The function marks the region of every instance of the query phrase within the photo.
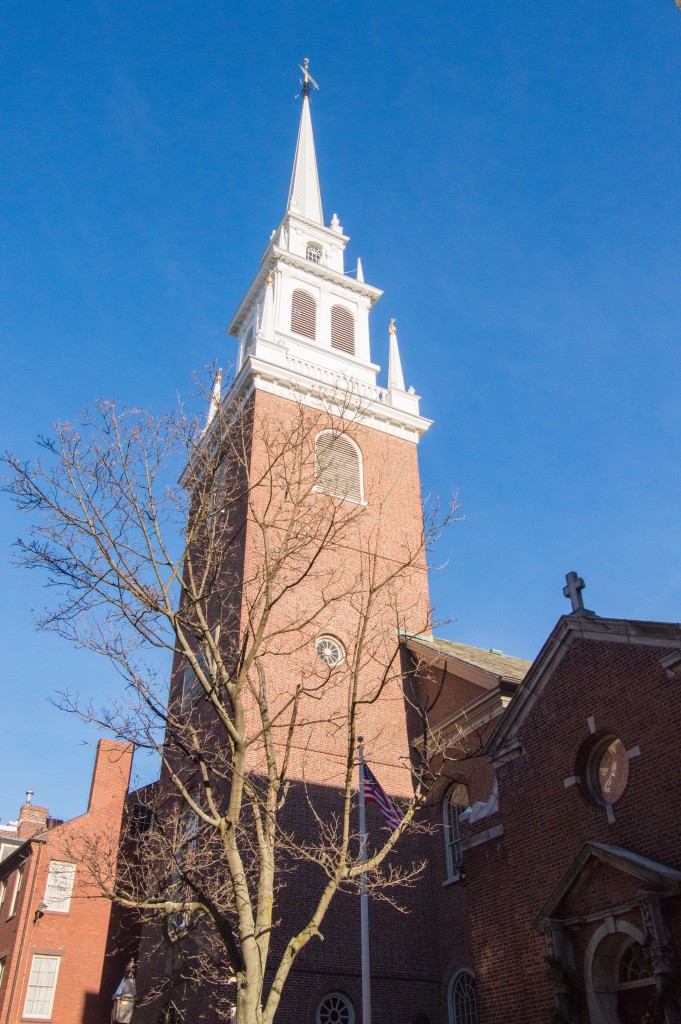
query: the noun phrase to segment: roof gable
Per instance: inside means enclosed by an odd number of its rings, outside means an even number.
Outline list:
[[[681,890],[681,872],[622,848],[593,842],[586,842],[570,866],[559,881],[535,918],[533,923],[536,931],[542,931],[549,920],[562,916],[559,912],[562,905],[581,888],[596,866],[604,865],[630,876],[649,892],[653,891],[663,895],[673,895]]]
[[[489,739],[485,751],[496,760],[510,754],[517,745],[517,734],[560,663],[574,642],[579,639],[597,642],[631,644],[667,648],[681,648],[681,625],[675,624],[566,615],[560,618],[520,685]]]

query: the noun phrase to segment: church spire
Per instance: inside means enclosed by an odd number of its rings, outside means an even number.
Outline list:
[[[405,386],[399,351],[394,317],[390,323],[389,330],[390,334],[389,353],[388,388],[390,391],[396,389],[405,391]]]
[[[302,110],[287,209],[323,227],[323,217],[310,108],[309,96],[311,87],[319,88],[308,72],[309,61],[306,57],[301,68],[304,76],[302,87]]]
[[[220,367],[216,374],[210,401],[206,424],[203,433],[205,434],[219,411],[221,400],[221,384],[223,373]]]

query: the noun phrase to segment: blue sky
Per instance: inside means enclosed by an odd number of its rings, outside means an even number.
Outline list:
[[[561,594],[565,571],[576,569],[587,579],[586,603],[602,615],[678,621],[681,604],[679,445],[680,428],[681,16],[671,0],[592,0],[561,5],[545,0],[510,6],[459,3],[220,3],[67,1],[57,5],[6,4],[0,66],[2,91],[0,325],[3,355],[0,420],[3,447],[30,455],[32,438],[101,397],[161,410],[191,391],[191,372],[235,355],[224,331],[284,210],[299,115],[296,65],[306,55],[322,88],[312,103],[325,217],[336,211],[351,241],[348,261],[362,257],[366,279],[386,292],[372,315],[373,358],[387,365],[387,320],[396,316],[406,377],[423,397],[422,412],[435,421],[419,452],[425,492],[458,490],[465,517],[441,548],[445,568],[433,579],[432,596],[450,638],[531,658],[567,604]],[[39,580],[12,567],[11,546],[23,524],[5,500],[0,506],[5,695],[0,763],[3,821],[14,815],[27,787],[57,815],[72,816],[86,805],[94,735],[49,705],[47,696],[65,683],[102,700],[118,683],[106,664],[32,628],[32,611],[50,601]]]

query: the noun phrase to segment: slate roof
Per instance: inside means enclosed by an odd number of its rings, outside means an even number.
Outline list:
[[[522,681],[533,662],[526,660],[435,637],[412,636],[410,640],[445,656],[454,658],[471,666],[496,675],[515,680]]]

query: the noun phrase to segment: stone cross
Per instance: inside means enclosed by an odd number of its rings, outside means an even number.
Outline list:
[[[584,581],[576,572],[572,571],[566,574],[566,585],[563,589],[563,593],[566,598],[570,599],[572,606],[572,612],[585,611],[584,603],[581,592],[585,587]]]

